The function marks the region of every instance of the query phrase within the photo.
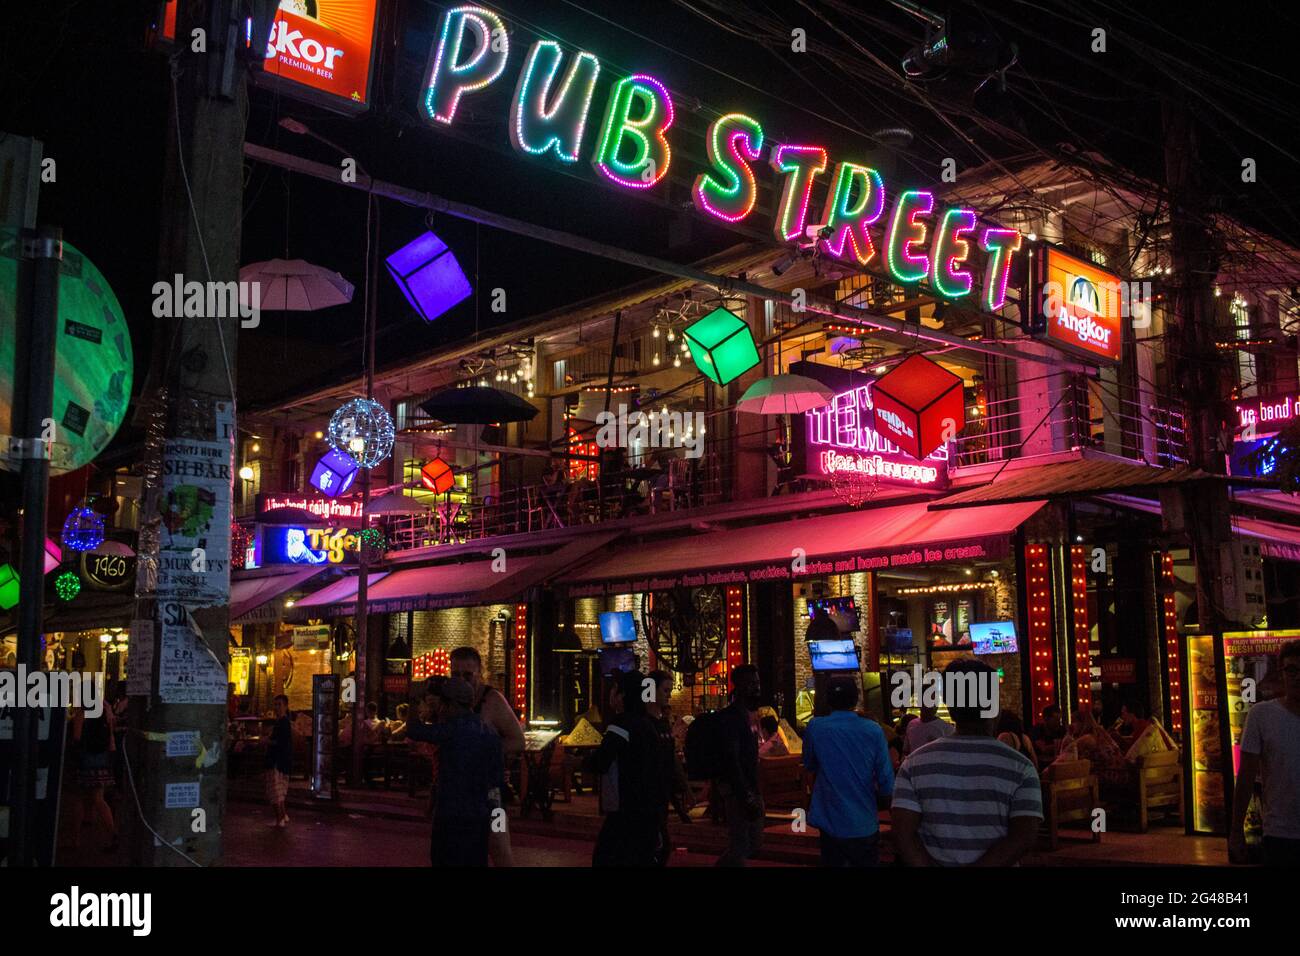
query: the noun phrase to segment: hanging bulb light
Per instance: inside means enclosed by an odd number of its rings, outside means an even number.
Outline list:
[[[659,352],[655,352],[652,362],[654,366],[658,366],[661,362]]]
[[[674,331],[670,329],[667,334],[667,341],[671,342],[675,341],[675,335]]]
[[[681,367],[682,362],[680,356],[675,356],[673,363],[674,367]]]
[[[652,337],[659,338],[660,334],[659,327],[654,325],[652,332]]]

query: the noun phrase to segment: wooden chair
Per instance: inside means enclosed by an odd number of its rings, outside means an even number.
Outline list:
[[[1042,781],[1045,822],[1048,832],[1050,849],[1055,850],[1059,844],[1059,830],[1061,822],[1082,821],[1091,829],[1094,808],[1100,807],[1098,778],[1092,774],[1089,760],[1079,760],[1052,764],[1045,773]],[[1102,833],[1093,829],[1092,842],[1100,842]]]
[[[1174,813],[1179,824],[1184,823],[1184,809],[1183,771],[1179,751],[1169,750],[1138,757],[1137,766],[1138,813],[1140,831],[1145,833],[1149,827],[1149,810],[1165,808]]]
[[[758,763],[758,777],[760,793],[767,810],[787,811],[797,808],[805,808],[809,805],[801,755],[788,755],[778,757],[760,757]]]

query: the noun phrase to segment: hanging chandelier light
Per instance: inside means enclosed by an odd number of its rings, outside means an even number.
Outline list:
[[[70,602],[80,593],[81,587],[80,579],[76,573],[70,571],[60,574],[55,580],[55,590],[59,599],[65,602]]]
[[[99,546],[104,541],[105,521],[103,516],[84,504],[72,510],[65,520],[62,531],[61,539],[64,546],[74,551],[89,551]]]
[[[395,427],[392,417],[381,404],[371,399],[354,398],[342,405],[331,418],[328,431],[329,441],[333,448],[350,456],[362,467],[373,468],[388,458],[392,451],[395,439]]]

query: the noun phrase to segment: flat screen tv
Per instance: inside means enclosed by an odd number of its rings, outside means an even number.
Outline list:
[[[1014,653],[1018,652],[1018,644],[1014,620],[974,623],[969,626],[974,654]]]
[[[812,599],[808,601],[807,612],[809,619],[813,618],[818,610],[824,610],[842,633],[853,633],[859,630],[859,617],[854,598],[848,595],[847,597]]]
[[[849,639],[843,640],[826,640],[808,642],[813,672],[848,670],[859,670],[858,652],[855,643]]]
[[[599,615],[599,623],[602,642],[606,644],[619,644],[635,642],[637,636],[634,615],[632,611],[616,611],[614,612],[604,612]]]

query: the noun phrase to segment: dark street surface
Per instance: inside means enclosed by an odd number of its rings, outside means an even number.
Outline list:
[[[352,814],[290,809],[291,825],[283,830],[270,827],[271,815],[265,808],[246,803],[231,803],[227,812],[225,836],[225,865],[230,866],[302,866],[325,867],[369,866],[428,866],[430,825]],[[516,867],[590,867],[592,845],[586,841],[515,833],[511,839]],[[671,866],[712,866],[714,856],[679,851],[673,855]],[[760,861],[752,865],[774,865]]]

